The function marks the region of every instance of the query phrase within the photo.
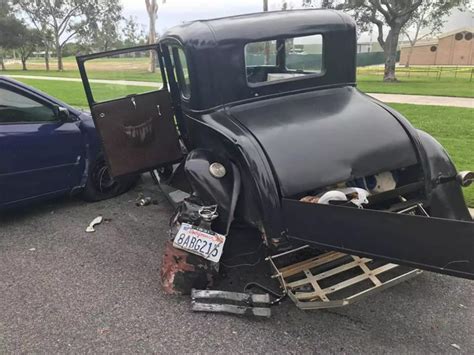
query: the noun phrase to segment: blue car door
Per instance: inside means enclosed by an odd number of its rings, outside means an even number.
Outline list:
[[[74,186],[78,185],[82,176],[83,166],[84,147],[80,130],[77,123],[72,120],[63,120],[59,119],[57,106],[25,90],[4,84],[0,84],[0,206],[4,207],[19,202],[66,192]]]

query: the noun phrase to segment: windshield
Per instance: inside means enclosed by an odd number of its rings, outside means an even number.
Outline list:
[[[295,80],[295,78],[308,75],[322,75],[324,71],[323,62],[323,38],[321,34],[307,36],[281,39],[249,43],[245,47],[245,58],[247,81],[249,85],[261,85],[269,82],[287,80]]]

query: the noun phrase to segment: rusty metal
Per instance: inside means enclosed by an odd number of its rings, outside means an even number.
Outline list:
[[[212,286],[218,274],[216,269],[213,264],[203,258],[173,247],[172,241],[167,241],[162,261],[160,274],[163,288],[165,292],[169,294],[182,295],[190,294],[192,288],[204,288]]]

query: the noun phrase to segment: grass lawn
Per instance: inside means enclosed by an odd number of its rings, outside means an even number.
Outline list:
[[[467,108],[457,108],[434,106],[429,106],[402,104],[392,104],[390,105],[403,114],[415,127],[425,131],[433,136],[443,145],[450,155],[454,162],[458,170],[474,170],[474,156],[473,152],[474,142],[474,110]],[[474,207],[474,186],[463,189],[467,203],[470,207]]]
[[[437,81],[435,77],[399,77],[399,82],[393,83],[386,83],[382,81],[380,76],[367,74],[358,74],[357,79],[358,88],[362,91],[372,93],[382,93],[405,94],[423,95],[444,96],[469,97],[474,97],[474,83],[465,78],[443,78]]]
[[[155,73],[150,73],[142,69],[131,69],[114,71],[100,70],[95,70],[87,71],[88,78],[91,79],[120,80],[162,82],[160,70]],[[17,70],[8,70],[4,72],[0,71],[0,75],[15,75],[38,76],[38,77],[45,76],[55,77],[74,78],[80,78],[79,70],[66,70],[61,72],[53,70],[49,71],[49,72],[42,69],[32,69],[27,71]]]
[[[406,116],[414,126],[427,132],[435,137],[447,150],[455,163],[458,170],[474,170],[474,155],[472,151],[474,144],[474,110],[467,108],[458,108],[401,104],[390,104],[396,109]],[[35,87],[73,106],[80,107],[88,107],[82,84],[78,82],[49,81],[32,79],[19,79],[25,83]],[[113,95],[128,94],[138,92],[150,91],[151,88],[101,84],[94,84],[95,93],[97,97],[109,97]],[[474,207],[474,185],[464,190],[469,206]]]
[[[382,82],[383,72],[383,67],[379,66],[357,67],[357,79],[359,89],[365,92],[380,93],[409,94],[443,96],[474,97],[474,77],[471,82],[472,67],[446,67],[414,66],[409,68],[397,67],[397,76],[400,82],[394,83],[386,83]],[[125,80],[163,82],[159,71],[155,73],[148,73],[148,59],[144,57],[138,58],[101,58],[86,62],[89,79]],[[46,76],[74,78],[80,78],[76,62],[74,57],[63,57],[65,71],[61,72],[55,71],[56,65],[55,61],[51,59],[51,66],[52,70],[48,72],[44,70],[44,62],[40,59],[32,59],[28,61],[28,71],[22,71],[19,63],[11,63],[6,66],[8,70],[0,74],[11,75]]]
[[[83,86],[81,82],[51,81],[31,79],[15,79],[33,87],[34,87],[51,95],[75,107],[86,108],[89,106],[85,95]],[[100,101],[124,96],[135,93],[141,93],[151,91],[154,89],[149,87],[119,85],[99,84],[94,83],[92,89],[95,100]]]

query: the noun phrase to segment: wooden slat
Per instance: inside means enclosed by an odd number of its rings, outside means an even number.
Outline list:
[[[306,269],[310,269],[315,267],[346,256],[348,255],[343,253],[337,252],[329,252],[307,260],[284,267],[279,270],[281,275],[285,278],[292,275],[302,272]]]
[[[353,268],[359,266],[359,262],[355,261],[345,264],[341,265],[337,267],[321,273],[313,275],[314,280],[318,281],[348,270]],[[291,289],[302,286],[306,284],[310,283],[310,281],[308,278],[297,280],[286,284]],[[361,261],[364,262],[369,262],[373,259],[366,258],[362,258]]]
[[[365,280],[371,276],[364,273],[329,287],[322,289],[324,295],[327,295],[343,289]],[[311,292],[296,292],[295,295],[298,299],[303,300],[307,300],[315,297],[316,296],[320,297],[321,293]],[[387,264],[371,271],[372,275],[377,275],[384,272],[394,268],[398,266],[397,264]]]
[[[364,262],[362,262],[361,258],[357,256],[352,256],[352,257],[355,261],[359,263],[359,266],[365,274],[367,274],[369,278],[375,286],[379,286],[382,284],[381,282],[372,272],[367,266]]]
[[[329,302],[329,300],[325,294],[323,292],[316,280],[314,280],[314,278],[312,274],[309,270],[304,270],[306,277],[310,282],[314,290],[314,291],[320,299],[325,302]]]

